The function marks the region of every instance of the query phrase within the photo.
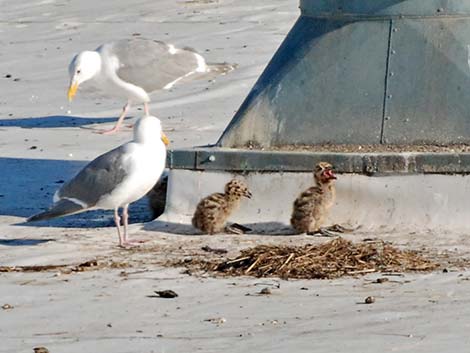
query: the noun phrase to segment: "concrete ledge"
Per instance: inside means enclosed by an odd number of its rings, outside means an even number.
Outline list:
[[[361,226],[363,230],[382,232],[387,231],[422,232],[431,231],[435,234],[440,231],[467,234],[470,229],[468,218],[468,199],[470,195],[470,176],[454,175],[391,175],[376,177],[353,174],[339,174],[337,182],[337,198],[327,224],[337,223],[353,227]],[[313,184],[312,172],[257,173],[253,172],[240,174],[235,172],[205,171],[172,169],[169,176],[166,210],[159,220],[177,224],[184,224],[191,230],[191,218],[200,199],[214,192],[222,192],[226,182],[235,177],[245,179],[253,195],[252,199],[243,200],[238,210],[232,216],[230,221],[249,225],[255,232],[263,234],[292,234],[289,223],[294,200],[302,191]],[[190,233],[195,234],[193,228]]]
[[[429,153],[417,152],[395,153],[342,153],[270,151],[220,148],[216,147],[202,147],[201,148],[174,150],[169,151],[167,166],[171,169],[184,169],[198,171],[259,172],[310,172],[315,164],[321,161],[327,161],[333,164],[337,172],[371,175],[416,174],[470,174],[470,153]]]
[[[309,16],[332,16],[381,17],[385,18],[396,17],[402,18],[413,17],[417,17],[421,18],[426,17],[461,16],[466,16],[470,15],[470,3],[460,0],[448,0],[444,1],[440,0],[403,0],[399,1],[395,0],[338,0],[334,1],[328,0],[300,0],[300,8],[303,14]]]

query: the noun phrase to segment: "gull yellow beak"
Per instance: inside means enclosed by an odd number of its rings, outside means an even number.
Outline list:
[[[161,139],[166,146],[168,146],[170,143],[170,141],[166,135],[162,132],[161,135]]]
[[[76,83],[72,83],[69,88],[67,96],[69,101],[71,102],[74,96],[75,96],[78,89],[78,84]]]

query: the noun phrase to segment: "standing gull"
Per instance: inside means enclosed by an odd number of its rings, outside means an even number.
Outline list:
[[[98,157],[87,165],[72,179],[63,185],[54,195],[54,204],[52,208],[29,218],[28,222],[54,218],[93,209],[114,209],[114,219],[118,233],[120,246],[130,245],[127,237],[128,217],[128,205],[142,197],[153,187],[160,177],[165,167],[167,138],[162,131],[160,120],[152,116],[145,116],[137,121],[134,127],[134,137],[132,141],[122,145]],[[122,206],[123,234],[120,228],[121,219],[118,211]]]
[[[107,95],[128,100],[114,128],[102,132],[105,133],[113,133],[118,131],[132,103],[143,103],[145,115],[149,115],[148,103],[150,100],[149,93],[161,89],[167,90],[171,88],[177,83],[202,78],[207,78],[215,74],[223,74],[233,69],[233,65],[225,64],[207,64],[204,58],[191,48],[177,48],[173,45],[158,41],[143,39],[127,39],[103,44],[94,51],[84,51],[76,55],[72,60],[69,66],[70,83],[68,93],[68,100],[72,100],[76,93],[80,84],[90,80],[98,88]]]

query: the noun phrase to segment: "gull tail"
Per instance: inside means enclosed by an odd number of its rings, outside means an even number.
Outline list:
[[[27,219],[27,222],[31,222],[45,220],[63,216],[85,211],[88,208],[85,208],[80,204],[69,199],[62,199],[55,203],[52,208],[48,210],[32,216]]]

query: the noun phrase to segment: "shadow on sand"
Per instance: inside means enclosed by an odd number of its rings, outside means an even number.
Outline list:
[[[277,222],[260,222],[256,223],[242,224],[252,230],[244,234],[248,235],[256,235],[279,236],[288,236],[297,235],[291,227],[283,223]],[[143,229],[147,231],[153,231],[162,232],[170,234],[181,235],[196,236],[203,235],[200,231],[196,229],[190,224],[177,223],[161,221],[156,220],[156,221],[145,224]]]
[[[7,246],[33,246],[52,241],[56,241],[53,239],[26,239],[22,238],[14,239],[6,239],[0,238],[0,245]]]
[[[56,116],[34,117],[11,119],[0,119],[0,127],[10,127],[33,128],[52,128],[75,127],[81,127],[89,125],[108,123],[116,122],[117,117],[105,117],[107,118],[89,117],[65,116],[58,115]],[[130,119],[133,117],[126,117],[126,119]]]
[[[87,162],[83,161],[73,161],[38,159],[6,158],[0,158],[0,205],[0,215],[20,217],[29,217],[44,210],[51,206],[53,194],[64,182],[74,176]],[[51,220],[31,223],[21,223],[17,225],[36,227],[53,227],[76,228],[101,227],[114,227],[113,214],[112,210],[94,210]],[[130,223],[138,223],[152,220],[152,213],[145,198],[130,205]]]

